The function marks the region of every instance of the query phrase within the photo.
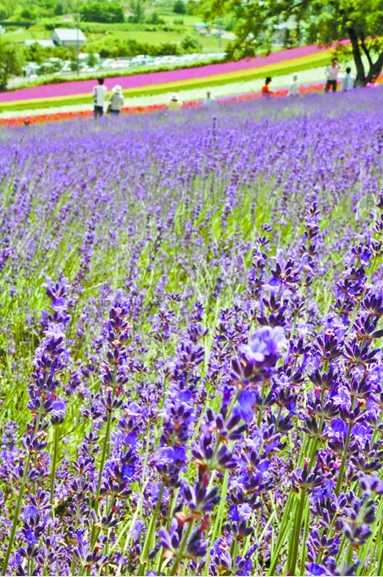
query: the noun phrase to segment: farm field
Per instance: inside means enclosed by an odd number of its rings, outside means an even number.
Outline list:
[[[125,42],[131,40],[140,43],[147,43],[153,46],[158,46],[171,43],[179,46],[184,38],[191,38],[198,44],[201,52],[214,52],[224,50],[228,43],[225,35],[220,39],[212,35],[199,34],[193,26],[202,20],[200,16],[174,13],[170,6],[158,6],[146,11],[147,21],[139,23],[128,22],[112,23],[81,22],[81,27],[87,36],[86,51],[98,51],[105,41],[110,41],[114,39]],[[68,14],[62,17],[48,18],[41,18],[26,28],[15,26],[4,31],[4,39],[20,42],[27,40],[36,40],[47,39],[51,37],[50,25],[54,22],[56,26],[62,25],[67,26],[69,21],[75,27],[76,19],[76,14]],[[149,17],[155,13],[159,19],[158,23],[151,23]]]
[[[109,40],[116,38],[121,41],[133,40],[142,43],[147,43],[151,45],[156,46],[166,43],[171,43],[178,44],[187,36],[193,38],[200,46],[201,52],[212,52],[217,51],[217,47],[226,48],[227,42],[224,38],[220,41],[213,36],[201,35],[194,31],[192,24],[200,19],[193,17],[183,17],[177,19],[176,15],[173,15],[173,21],[169,21],[169,25],[163,27],[146,25],[136,25],[127,23],[115,24],[105,24],[99,25],[91,23],[82,24],[87,36],[87,47],[88,51],[97,50],[100,45],[100,41],[105,39]],[[51,35],[42,24],[37,24],[26,30],[20,29],[13,30],[5,34],[3,38],[17,42],[22,42],[26,40],[32,40],[49,39]]]
[[[164,94],[200,89],[204,90],[241,83],[248,83],[254,81],[259,81],[269,74],[277,77],[290,75],[296,72],[305,72],[322,68],[327,65],[331,57],[331,49],[312,45],[277,51],[265,56],[243,59],[236,62],[215,63],[191,68],[182,68],[174,70],[108,78],[107,82],[112,87],[114,82],[121,85],[127,98],[157,96]],[[95,81],[91,79],[29,87],[0,93],[0,112],[53,108],[61,106],[75,106],[88,103]]]
[[[382,537],[383,489],[382,473],[383,203],[383,89],[379,88],[342,94],[271,100],[114,119],[0,129],[1,272],[0,395],[0,559],[1,575],[381,575],[383,571]]]

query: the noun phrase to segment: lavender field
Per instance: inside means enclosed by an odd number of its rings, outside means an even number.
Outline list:
[[[9,129],[0,133],[1,264],[0,319],[0,566],[2,575],[383,575],[383,353],[383,90],[364,89],[347,95],[314,96],[128,118]]]

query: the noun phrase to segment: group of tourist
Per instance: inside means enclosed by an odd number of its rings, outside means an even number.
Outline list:
[[[119,115],[124,105],[124,98],[121,86],[117,85],[113,87],[110,95],[108,95],[106,87],[104,83],[104,79],[100,78],[97,85],[93,88],[94,114],[95,119],[103,116],[106,106],[106,111],[112,115]]]
[[[326,78],[325,91],[326,93],[330,91],[337,92],[338,84],[341,74],[341,68],[337,59],[338,58],[334,58],[331,63],[326,69]],[[351,67],[347,66],[345,72],[341,80],[341,85],[342,91],[346,92],[352,90],[355,85],[355,79],[352,75]],[[289,96],[294,96],[299,95],[299,90],[298,75],[294,74],[292,80],[292,82],[289,88],[288,93]],[[273,91],[269,88],[272,81],[272,77],[267,77],[261,91],[263,96],[268,97],[273,95]]]
[[[99,118],[103,115],[105,110],[112,115],[118,115],[121,111],[124,105],[124,99],[121,86],[117,85],[113,88],[109,96],[107,90],[104,84],[104,80],[100,78],[93,91],[94,105],[94,114],[95,118]],[[346,92],[352,90],[355,85],[355,79],[352,74],[351,67],[346,67],[343,77],[341,79],[341,68],[337,58],[334,58],[331,63],[326,69],[326,77],[325,92],[336,92],[340,78],[342,91]],[[288,96],[297,96],[300,92],[300,86],[298,80],[298,75],[294,73],[288,92]],[[269,88],[272,81],[272,77],[267,77],[261,90],[262,97],[270,97],[275,93]],[[168,109],[173,111],[182,107],[182,102],[178,99],[177,95],[173,95],[168,105]],[[213,102],[212,96],[210,91],[208,91],[203,102],[204,107],[210,106]]]

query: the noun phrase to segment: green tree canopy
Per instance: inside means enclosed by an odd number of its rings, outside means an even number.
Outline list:
[[[186,6],[183,0],[176,0],[174,3],[173,8],[173,12],[179,14],[186,14]]]
[[[0,39],[0,89],[4,91],[7,87],[7,84],[10,77],[21,73],[23,64],[23,56],[20,48],[9,42],[4,41]]]
[[[357,71],[357,83],[363,85],[376,78],[383,70],[383,0],[201,0],[202,7],[207,17],[213,20],[218,16],[232,16],[235,22],[234,29],[237,38],[231,47],[231,56],[254,55],[260,48],[269,49],[274,35],[280,26],[289,22],[291,36],[291,23],[293,23],[293,36],[295,43],[303,42],[323,44],[330,44],[339,40],[348,39]]]
[[[143,0],[130,0],[130,2],[129,7],[131,12],[131,16],[129,18],[130,21],[136,23],[140,23],[144,22],[145,18],[145,1]]]
[[[99,0],[91,0],[85,3],[81,7],[80,12],[82,20],[90,22],[98,22],[109,23],[124,22],[124,11],[120,2],[112,0],[111,1]]]

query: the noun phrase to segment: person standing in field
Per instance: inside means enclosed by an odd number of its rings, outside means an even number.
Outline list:
[[[346,73],[342,81],[342,89],[344,92],[352,90],[354,87],[355,80],[351,74],[351,67],[347,67],[346,69]]]
[[[170,102],[168,106],[168,109],[173,111],[178,110],[180,109],[182,105],[178,99],[176,95],[173,95]]]
[[[340,67],[337,58],[333,58],[331,65],[327,67],[326,72],[327,82],[326,80],[325,91],[326,93],[330,91],[335,92],[337,91],[337,86],[338,76],[340,71]]]
[[[289,88],[288,92],[288,96],[297,96],[300,94],[299,93],[298,75],[294,74],[292,80],[292,82]]]
[[[102,117],[104,112],[104,108],[107,90],[104,85],[104,81],[103,77],[98,79],[98,84],[94,87],[93,91],[94,107],[94,116],[96,119]]]
[[[119,115],[124,105],[124,98],[121,86],[117,85],[112,89],[112,93],[108,108],[108,112],[112,115]]]
[[[212,96],[210,91],[208,91],[207,90],[205,99],[203,102],[203,106],[207,108],[211,106],[213,103],[213,101]]]
[[[271,77],[267,77],[261,91],[262,96],[265,97],[271,97],[273,94],[273,92],[271,91],[269,86],[272,81],[272,79]]]

